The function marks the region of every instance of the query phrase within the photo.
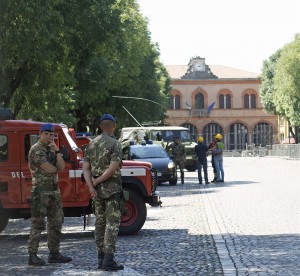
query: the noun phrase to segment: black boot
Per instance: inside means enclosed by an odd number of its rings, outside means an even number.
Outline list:
[[[104,257],[102,264],[102,270],[108,271],[112,271],[123,270],[124,268],[124,266],[117,264],[114,259],[114,255],[112,254],[105,254]]]
[[[66,263],[72,261],[72,258],[61,255],[61,253],[59,252],[55,253],[51,253],[50,251],[48,258],[48,263]]]
[[[102,264],[104,259],[104,253],[98,253],[98,269],[101,269],[102,268]]]
[[[216,175],[212,181],[210,182],[215,183],[217,182],[217,178]]]
[[[184,173],[182,173],[181,176],[181,183],[184,184]]]
[[[37,266],[41,266],[45,265],[45,261],[42,259],[38,257],[36,253],[29,253],[29,259],[28,264],[30,265]]]

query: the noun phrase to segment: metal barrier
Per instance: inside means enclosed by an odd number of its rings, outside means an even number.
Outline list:
[[[291,159],[300,159],[300,144],[276,144],[274,145],[273,145],[271,150],[268,151],[270,156],[286,158]]]
[[[278,157],[290,159],[300,159],[300,144],[276,144],[274,145],[268,145],[265,147],[250,145],[245,149],[247,150],[240,151],[236,150],[228,151],[224,150],[223,152],[223,156],[230,157],[266,157],[264,156]]]

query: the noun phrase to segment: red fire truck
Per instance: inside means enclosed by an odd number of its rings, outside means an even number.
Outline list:
[[[28,218],[32,215],[30,213],[31,193],[31,175],[28,166],[28,153],[31,146],[38,141],[39,129],[43,123],[23,120],[2,120],[0,123],[0,232],[5,228],[10,218],[14,219],[19,218]],[[122,219],[120,230],[120,234],[132,234],[137,232],[143,227],[147,214],[146,202],[152,206],[160,206],[161,203],[159,194],[156,190],[157,186],[157,173],[151,168],[151,164],[146,162],[138,162],[124,161],[122,168],[122,176],[123,188],[129,192],[129,199],[126,204],[127,214]],[[59,185],[61,193],[65,216],[80,216],[92,213],[91,201],[87,186],[81,179],[83,156],[82,150],[78,147],[72,138],[66,125],[62,124],[55,124],[55,141],[59,147],[64,159],[66,163],[65,169],[59,173]]]

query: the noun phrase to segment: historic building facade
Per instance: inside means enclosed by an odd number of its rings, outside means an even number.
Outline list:
[[[176,125],[188,127],[194,135],[203,135],[207,144],[212,140],[212,135],[216,133],[221,133],[224,137],[225,146],[227,150],[241,150],[245,149],[247,144],[252,144],[264,146],[277,143],[277,133],[278,117],[265,112],[262,107],[259,94],[260,81],[257,74],[224,66],[214,65],[207,66],[204,58],[197,57],[191,59],[187,66],[176,65],[166,66],[169,73],[172,79],[172,89],[170,93],[170,105],[167,114],[166,125]]]

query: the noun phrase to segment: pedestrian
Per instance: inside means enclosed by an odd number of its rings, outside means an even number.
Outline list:
[[[176,166],[176,171],[178,166],[179,167],[181,175],[181,183],[184,184],[184,171],[186,159],[186,152],[185,147],[181,142],[178,136],[174,136],[173,139],[173,143],[167,147],[169,148],[167,149],[171,149],[172,153],[172,154],[174,157],[174,162]]]
[[[91,195],[93,199],[95,216],[95,240],[98,253],[98,268],[104,270],[110,271],[123,270],[123,266],[116,263],[114,259],[115,249],[121,218],[120,204],[122,188],[121,175],[122,153],[121,145],[113,135],[116,128],[116,120],[111,114],[104,114],[100,119],[100,127],[103,133],[91,141],[86,150],[83,166],[83,173]]]
[[[212,154],[211,157],[212,155],[211,160],[213,171],[214,177],[212,181],[210,182],[215,183],[217,180],[217,172],[213,156]],[[213,148],[214,148],[216,141],[216,134],[213,135],[213,140],[208,147],[209,151],[210,153]]]
[[[224,182],[224,178],[223,159],[223,155],[224,145],[222,141],[222,136],[221,134],[217,134],[216,137],[216,142],[214,148],[212,149],[212,153],[215,165],[217,172],[217,181],[215,182],[222,183]]]
[[[32,177],[32,192],[31,215],[31,226],[28,244],[29,259],[28,264],[31,265],[40,266],[45,265],[45,261],[37,256],[42,231],[44,231],[46,225],[45,218],[47,215],[47,228],[49,253],[48,262],[51,263],[65,263],[73,260],[69,257],[63,256],[59,251],[62,225],[64,217],[63,213],[60,190],[58,184],[58,171],[65,169],[65,163],[54,140],[54,126],[49,123],[43,124],[40,130],[40,137],[38,142],[31,147],[28,158],[29,160],[29,167]]]
[[[205,184],[209,184],[208,178],[207,165],[207,156],[208,148],[206,144],[204,144],[204,140],[202,136],[199,136],[197,140],[198,140],[198,144],[195,147],[195,152],[197,156],[198,160],[198,176],[199,184],[202,184],[202,169],[203,167],[204,174]]]

